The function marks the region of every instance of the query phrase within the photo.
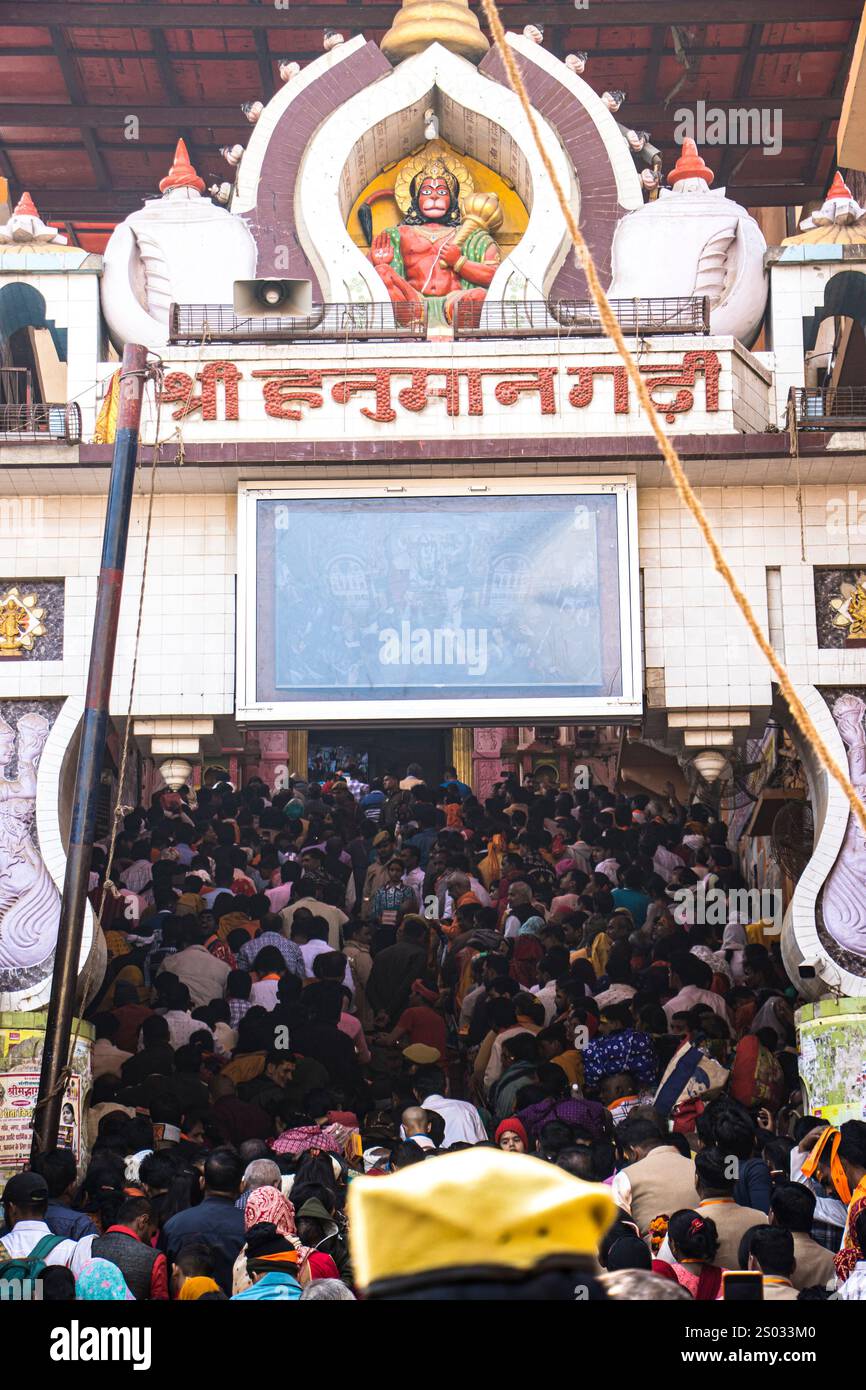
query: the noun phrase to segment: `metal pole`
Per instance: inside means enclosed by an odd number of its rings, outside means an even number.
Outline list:
[[[75,793],[37,1103],[34,1113],[32,1157],[56,1146],[63,1094],[60,1082],[68,1060],[98,795],[102,768],[135,471],[147,349],[131,343],[123,351],[117,424],[110,480],[89,669],[75,785]]]

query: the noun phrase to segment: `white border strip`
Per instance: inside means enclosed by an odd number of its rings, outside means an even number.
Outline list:
[[[616,721],[639,716],[643,712],[637,528],[637,493],[635,479],[617,477],[598,481],[519,479],[478,479],[444,482],[406,481],[400,484],[400,497],[475,496],[483,487],[490,496],[552,495],[613,493],[617,496],[622,677],[624,695],[616,697],[570,698],[561,697],[501,699],[413,699],[265,702],[256,700],[256,680],[258,625],[256,621],[256,503],[260,500],[384,498],[394,495],[395,482],[385,480],[356,484],[266,486],[252,483],[239,485],[238,499],[237,680],[236,718],[240,721],[303,727],[318,725],[425,722],[446,725],[453,723],[518,723],[540,718],[563,723],[589,718]]]

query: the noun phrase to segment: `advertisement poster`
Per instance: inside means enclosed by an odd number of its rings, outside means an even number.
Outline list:
[[[622,695],[622,677],[617,502],[615,494],[540,495],[259,499],[257,503],[257,699],[281,701],[538,698]]]
[[[11,1061],[9,1054],[29,1044],[41,1054],[42,1030],[0,1028],[0,1174],[24,1168],[29,1162],[32,1140],[32,1116],[38,1093],[40,1072],[39,1057],[34,1055],[32,1069],[6,1070]],[[72,1074],[63,1099],[58,1141],[59,1146],[72,1149],[78,1164],[81,1158],[81,1124],[82,1078],[77,1074]]]
[[[830,999],[802,1006],[796,1016],[800,1074],[803,1082],[809,1112],[836,1126],[849,1119],[866,1120],[866,1008],[860,999]]]

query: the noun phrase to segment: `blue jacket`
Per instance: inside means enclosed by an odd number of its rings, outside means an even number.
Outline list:
[[[233,1295],[230,1301],[294,1301],[300,1299],[301,1288],[296,1279],[288,1272],[274,1271],[265,1275],[250,1287],[237,1294]]]
[[[233,1264],[246,1239],[244,1213],[234,1206],[234,1198],[210,1195],[198,1205],[178,1213],[167,1221],[160,1235],[159,1245],[172,1264],[187,1241],[199,1239],[206,1241],[215,1248],[215,1265],[213,1277],[227,1295],[231,1295],[232,1270]]]
[[[88,1236],[98,1234],[98,1230],[92,1221],[85,1213],[78,1211],[52,1199],[48,1203],[45,1217],[46,1223],[53,1234],[75,1240]]]

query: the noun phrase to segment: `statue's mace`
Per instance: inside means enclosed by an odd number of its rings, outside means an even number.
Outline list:
[[[461,199],[460,208],[463,219],[452,244],[462,248],[474,232],[483,231],[493,234],[501,228],[504,220],[504,212],[498,195],[493,192],[474,192]],[[447,268],[446,262],[440,261],[441,267]]]

